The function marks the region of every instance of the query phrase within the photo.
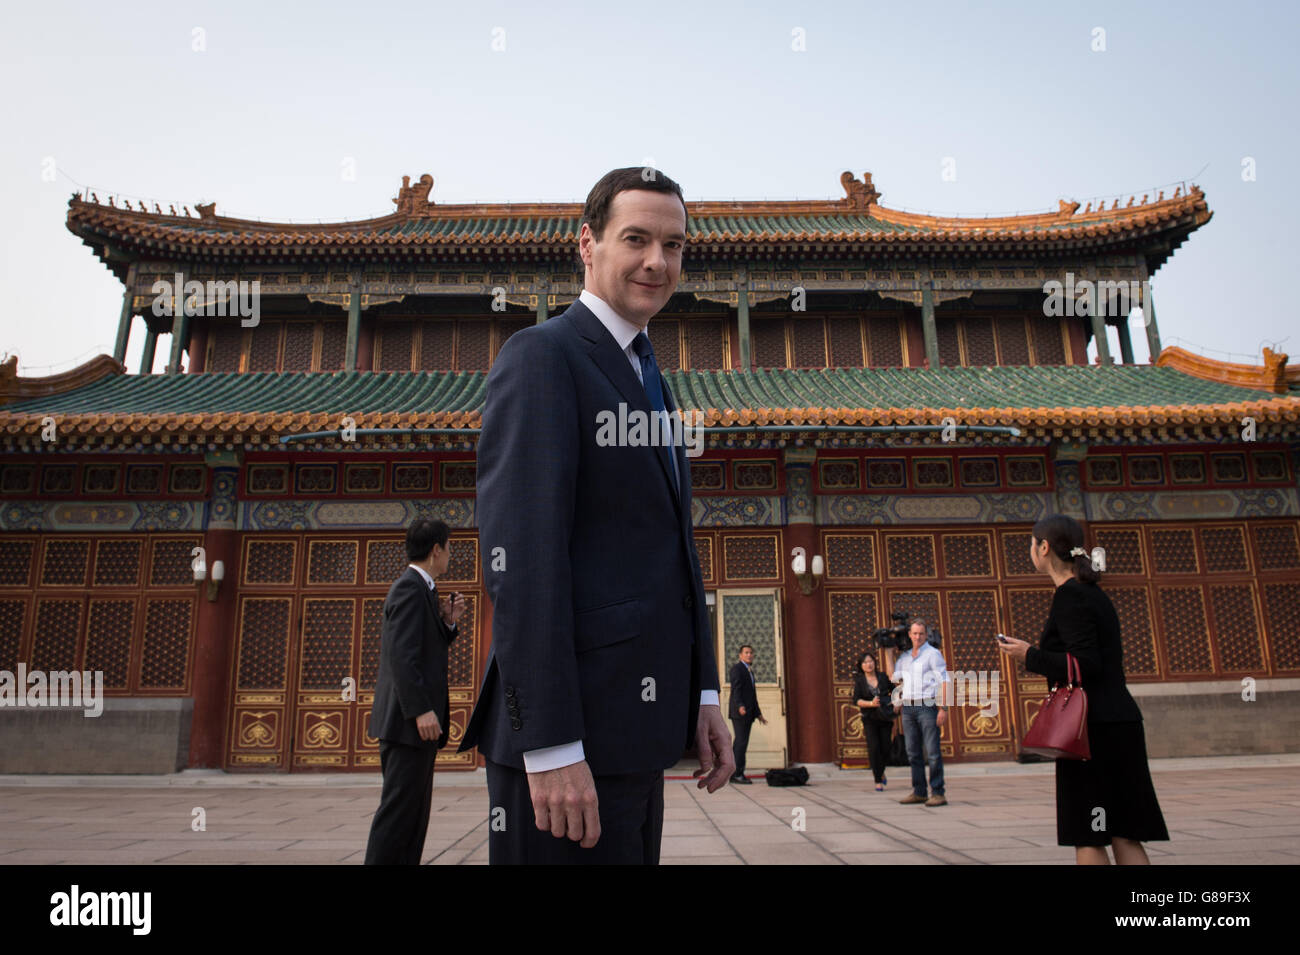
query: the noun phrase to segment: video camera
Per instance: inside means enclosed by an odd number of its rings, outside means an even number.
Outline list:
[[[882,648],[891,648],[898,651],[910,650],[912,645],[909,635],[911,614],[907,611],[895,611],[890,616],[895,622],[893,626],[877,629],[873,634],[873,639]],[[942,649],[942,635],[935,627],[928,627],[927,642],[937,649]]]

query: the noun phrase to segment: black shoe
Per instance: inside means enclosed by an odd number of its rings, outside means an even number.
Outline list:
[[[733,776],[728,780],[733,784],[751,785],[752,781],[743,776]]]

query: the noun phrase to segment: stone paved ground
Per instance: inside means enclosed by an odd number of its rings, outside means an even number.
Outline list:
[[[948,807],[899,806],[908,789],[906,767],[891,768],[887,793],[875,793],[869,773],[815,765],[810,786],[792,789],[770,788],[761,781],[707,795],[685,780],[667,780],[663,861],[672,864],[862,863],[929,864],[1072,864],[1074,850],[1056,846],[1052,766],[1009,764],[948,767]],[[189,771],[167,777],[0,777],[0,863],[132,864],[137,863],[360,863],[379,790],[378,777],[339,775],[231,776],[220,772]],[[1147,846],[1154,864],[1300,864],[1300,755],[1152,760],[1153,777],[1172,840]],[[481,864],[487,861],[487,800],[483,772],[437,775],[424,861],[433,864]],[[206,810],[206,831],[191,830],[194,807]],[[805,825],[801,832],[792,826],[798,808]]]

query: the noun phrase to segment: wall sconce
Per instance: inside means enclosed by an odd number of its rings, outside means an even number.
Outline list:
[[[212,565],[210,579],[206,563],[199,561],[194,564],[193,574],[196,584],[202,585],[206,579],[206,594],[208,602],[215,602],[220,584],[224,578],[224,562],[220,560],[215,560]]]
[[[811,572],[808,571],[806,553],[802,547],[796,547],[793,551],[793,558],[791,564],[792,571],[795,576],[804,595],[811,595],[820,584],[824,573],[824,562],[821,555],[813,555],[811,563]]]

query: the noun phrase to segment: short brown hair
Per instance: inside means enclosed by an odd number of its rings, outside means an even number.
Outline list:
[[[588,224],[595,238],[601,240],[609,218],[609,210],[615,196],[620,192],[630,190],[643,190],[674,194],[681,202],[688,221],[689,215],[680,185],[666,175],[651,167],[625,167],[608,172],[596,183],[587,196],[580,224]]]

